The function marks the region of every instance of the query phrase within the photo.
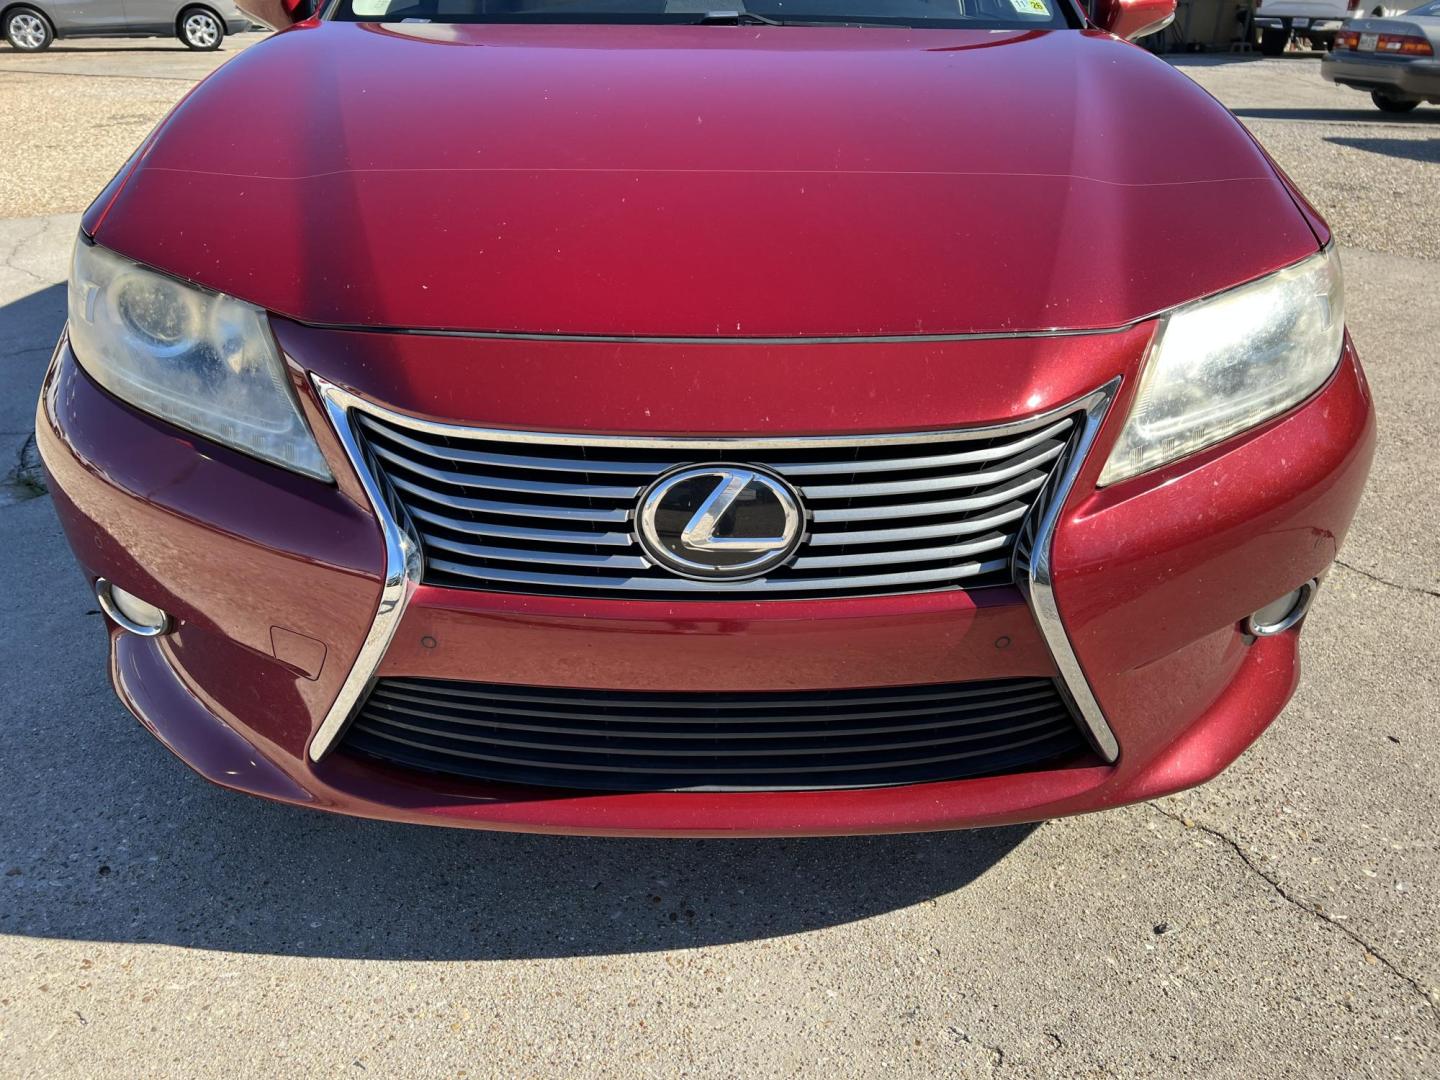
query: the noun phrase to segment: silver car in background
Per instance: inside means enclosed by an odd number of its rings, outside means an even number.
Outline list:
[[[0,29],[11,46],[22,51],[38,51],[48,48],[56,38],[104,36],[125,37],[175,36],[190,49],[205,51],[218,49],[226,34],[247,31],[252,24],[230,0],[15,0],[0,0]]]
[[[1395,17],[1355,19],[1335,36],[1333,50],[1322,59],[1322,77],[1338,84],[1369,92],[1375,105],[1386,113],[1408,113],[1424,101],[1440,105],[1440,0],[1434,0]]]

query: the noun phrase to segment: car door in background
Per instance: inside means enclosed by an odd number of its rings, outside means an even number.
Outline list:
[[[127,28],[129,33],[152,33],[164,35],[174,33],[180,4],[175,0],[123,0]]]
[[[61,35],[125,33],[126,29],[126,17],[123,0],[47,0],[40,6],[51,19],[57,32]]]

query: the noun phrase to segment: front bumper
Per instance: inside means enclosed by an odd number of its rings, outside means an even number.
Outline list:
[[[1384,91],[1398,97],[1420,99],[1440,102],[1440,61],[1399,58],[1388,59],[1380,58],[1370,59],[1359,53],[1348,52],[1340,54],[1331,53],[1322,58],[1321,74],[1326,80],[1358,89]]]
[[[1128,391],[1154,327],[1082,338],[760,347],[635,345],[611,345],[407,338],[317,331],[276,323],[307,413],[339,481],[330,488],[204,442],[118,404],[88,379],[62,341],[43,392],[37,434],[67,536],[89,578],[105,577],[167,609],[177,629],[149,640],[112,630],[112,681],[125,704],[175,753],[214,783],[294,804],[392,820],[517,830],[658,835],[760,835],[883,832],[1005,824],[1100,809],[1198,784],[1226,767],[1282,709],[1296,682],[1298,629],[1255,641],[1241,632],[1244,617],[1329,567],[1359,499],[1374,441],[1373,405],[1350,345],[1334,378],[1306,404],[1242,436],[1157,472],[1097,493],[1093,482],[1128,407]],[[969,780],[848,791],[592,794],[438,779],[331,752],[313,761],[310,749],[363,647],[385,585],[385,539],[305,372],[402,410],[470,423],[561,431],[744,432],[761,401],[796,434],[987,425],[1049,410],[1120,377],[1122,388],[1077,476],[1054,533],[1052,588],[1074,656],[1119,745],[1119,758]],[[872,687],[1057,674],[1056,658],[1019,590],[1004,588],[829,600],[656,602],[511,595],[420,586],[414,592],[374,674],[573,687],[684,691]],[[659,401],[634,387],[676,387],[720,359],[728,379]],[[563,392],[536,396],[534,371]]]

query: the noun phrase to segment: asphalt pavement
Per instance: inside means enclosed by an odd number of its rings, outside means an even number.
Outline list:
[[[38,382],[64,315],[63,276],[80,209],[202,67],[217,61],[157,42],[24,57],[0,50],[0,252],[0,546],[10,565],[0,629],[0,1076],[816,1076],[1057,1076],[1412,1077],[1440,1075],[1440,752],[1437,748],[1440,515],[1437,262],[1440,108],[1382,118],[1362,95],[1320,83],[1316,59],[1188,58],[1181,68],[1237,111],[1335,224],[1347,266],[1349,317],[1379,404],[1382,443],[1362,510],[1304,631],[1304,680],[1292,704],[1252,750],[1211,785],[1150,804],[1032,827],[903,837],[775,841],[663,841],[532,837],[395,826],[270,805],[212,788],[191,774],[128,716],[107,688],[103,627],[26,452]],[[68,104],[37,116],[17,100]],[[32,118],[17,141],[12,117]]]

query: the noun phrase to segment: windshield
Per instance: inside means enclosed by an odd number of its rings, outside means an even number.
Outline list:
[[[493,0],[491,0],[337,0],[330,17],[341,20],[379,22],[492,23],[753,23],[757,24],[931,27],[983,29],[1060,29],[1081,25],[1069,0]]]

